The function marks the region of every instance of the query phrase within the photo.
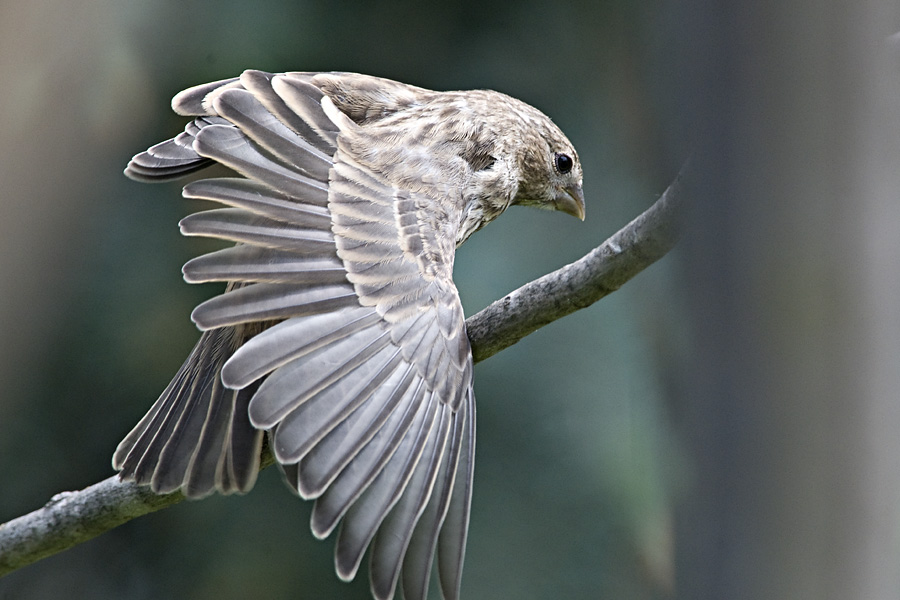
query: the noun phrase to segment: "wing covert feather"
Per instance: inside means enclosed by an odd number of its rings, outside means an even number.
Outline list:
[[[389,322],[392,339],[402,350],[406,358],[414,362],[429,389],[441,388],[441,400],[450,403],[454,410],[458,409],[460,396],[455,389],[463,384],[461,375],[472,355],[464,329],[464,316],[459,298],[451,277],[453,258],[451,244],[450,256],[424,256],[414,251],[428,247],[434,249],[447,248],[446,241],[437,239],[442,232],[443,223],[434,224],[422,216],[416,207],[433,200],[392,187],[381,176],[366,169],[353,159],[345,158],[345,143],[339,138],[331,180],[328,207],[333,216],[335,241],[338,255],[347,267],[349,281],[353,283],[361,304],[374,307]],[[392,202],[384,202],[385,191],[391,189]],[[457,217],[452,209],[445,212],[448,218]],[[369,196],[382,198],[376,202],[365,201]],[[392,226],[394,233],[393,239],[387,234]],[[445,201],[452,207],[454,198]]]

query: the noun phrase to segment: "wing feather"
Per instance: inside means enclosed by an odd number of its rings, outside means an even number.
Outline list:
[[[172,110],[181,116],[211,116],[216,114],[212,106],[211,101],[214,96],[214,92],[219,92],[240,86],[239,77],[234,77],[191,87],[176,94],[172,101]]]
[[[346,282],[346,272],[337,257],[308,256],[302,253],[280,249],[250,245],[238,245],[203,255],[189,261],[183,268],[184,279],[191,283],[199,283],[215,281],[230,281],[298,283],[323,285]]]
[[[367,376],[360,376],[336,382],[319,392],[288,414],[279,424],[275,432],[275,449],[286,463],[297,463],[331,431],[344,421],[346,417],[372,395],[402,394],[406,388],[401,384],[407,376],[413,374],[411,366],[405,362],[395,348],[388,347],[367,363]],[[299,471],[291,484],[300,493]],[[380,398],[374,402],[383,402]]]
[[[212,160],[200,156],[193,148],[193,142],[198,132],[203,128],[210,125],[223,125],[229,123],[224,119],[214,115],[207,117],[200,117],[188,123],[184,132],[169,140],[157,144],[133,157],[126,168],[125,173],[130,177],[139,181],[154,182],[164,181],[181,177],[212,164]]]
[[[373,595],[380,600],[390,600],[394,593],[401,570],[403,559],[417,523],[431,497],[437,475],[444,458],[447,439],[453,419],[452,410],[446,405],[441,405],[438,423],[435,430],[429,437],[418,466],[414,471],[405,491],[383,521],[372,544],[370,556],[370,585]]]
[[[308,227],[324,230],[331,230],[331,215],[323,205],[305,203],[302,198],[295,198],[279,193],[256,181],[238,178],[215,178],[201,180],[187,184],[183,192],[184,197],[210,200],[290,223],[302,223]],[[312,194],[319,193],[317,188]]]
[[[458,461],[456,477],[447,511],[438,539],[438,573],[443,597],[447,600],[458,600],[470,516],[475,452],[475,408],[473,391],[470,384],[466,389],[465,402],[466,403],[460,454]]]
[[[271,81],[273,90],[285,103],[287,107],[297,114],[302,120],[306,122],[318,138],[333,148],[336,143],[338,128],[325,114],[322,110],[321,101],[324,95],[322,91],[309,82],[299,78],[290,76],[274,76]]]
[[[346,580],[354,578],[366,548],[387,514],[403,494],[411,477],[430,438],[441,433],[433,431],[441,403],[429,393],[427,401],[422,402],[415,421],[379,474],[347,512],[342,521],[336,542],[335,560],[338,576]]]
[[[452,497],[456,485],[471,485],[458,478],[457,471],[464,444],[465,437],[470,420],[474,419],[474,405],[463,404],[453,417],[453,422],[447,449],[443,457],[430,499],[414,530],[402,564],[403,597],[407,600],[422,600],[426,599],[432,564],[438,540]],[[448,579],[452,580],[456,577],[456,573],[448,575]],[[445,600],[451,600],[455,596],[447,595]]]
[[[392,222],[387,223],[375,221],[367,221],[343,215],[335,215],[333,228],[335,232],[346,237],[358,240],[364,243],[372,243],[370,242],[396,244],[398,235],[396,224]]]
[[[245,387],[290,361],[303,357],[332,343],[365,330],[377,333],[376,327],[380,322],[378,315],[368,308],[350,307],[342,310],[324,313],[304,318],[290,318],[269,328],[246,342],[235,354],[223,370],[222,376],[227,385],[237,389]]]
[[[297,170],[274,161],[264,154],[236,127],[221,125],[210,125],[199,131],[193,143],[194,150],[201,156],[214,160],[236,171],[249,178],[254,179],[285,194],[302,199],[306,203],[324,206],[327,202],[327,185],[304,175]]]
[[[194,213],[181,220],[179,226],[183,235],[210,237],[267,247],[288,249],[308,254],[329,256],[333,250],[333,237],[331,232],[314,229],[307,229],[296,226],[287,226],[282,222],[240,209],[230,208],[221,208]]]
[[[371,327],[331,343],[315,352],[305,356],[300,360],[296,359],[277,369],[265,379],[250,405],[250,420],[259,429],[269,429],[276,426],[288,413],[314,395],[360,366],[390,343],[389,336],[378,327]]]
[[[315,315],[359,305],[358,298],[350,285],[333,285],[312,287],[302,284],[253,283],[210,299],[197,306],[192,313],[191,318],[201,330],[205,330],[255,321],[267,321],[307,315]]]
[[[396,409],[392,412],[389,426],[383,426],[363,450],[355,457],[351,468],[345,468],[316,500],[311,517],[311,527],[313,534],[320,539],[329,536],[341,519],[383,469],[401,445],[409,450],[415,436],[406,433],[420,427],[427,414],[429,394],[419,378],[411,375],[411,385],[404,387],[408,380],[405,373],[403,383],[392,394],[402,394]]]
[[[377,207],[393,207],[393,188],[368,177],[364,177],[356,167],[352,168],[345,163],[339,163],[336,168],[340,177],[333,180],[330,186],[330,191],[335,194],[340,194],[344,202],[332,207],[334,215],[346,214],[343,209],[345,205],[353,206],[359,204],[373,204]],[[385,222],[394,222],[393,214],[379,211],[376,215],[384,214]],[[365,207],[357,207],[358,210]],[[364,221],[370,221],[364,217]]]
[[[277,116],[271,112],[249,91],[240,89],[231,89],[223,92],[217,96],[213,104],[216,112],[239,128],[244,135],[285,164],[295,168],[305,175],[321,182],[327,182],[329,171],[331,167],[331,157],[312,145],[282,122]]]
[[[377,462],[391,447],[390,441],[400,439],[410,426],[413,411],[409,410],[418,398],[414,393],[408,393],[417,379],[409,365],[405,364],[402,368],[396,369],[387,380],[387,384],[366,398],[365,402],[342,420],[314,446],[304,454],[299,462],[298,481],[298,490],[306,499],[319,497],[350,461],[356,459],[364,446],[370,463]],[[368,444],[383,428],[385,432],[377,443]],[[358,473],[361,461],[355,464],[351,473]]]
[[[272,80],[276,75],[260,71],[248,70],[241,75],[240,79],[245,89],[253,93],[256,98],[274,115],[282,122],[309,143],[330,157],[334,151],[334,146],[320,137],[312,126],[286,104],[283,98],[274,90]],[[285,75],[294,79],[309,80],[308,74],[298,73]]]

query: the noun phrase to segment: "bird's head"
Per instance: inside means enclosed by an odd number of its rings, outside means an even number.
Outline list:
[[[518,188],[511,204],[536,207],[541,209],[558,210],[584,220],[585,216],[585,205],[582,187],[583,170],[577,154],[572,144],[557,126],[544,114],[525,104],[528,110],[522,114],[523,122],[520,144],[514,149],[519,182]]]

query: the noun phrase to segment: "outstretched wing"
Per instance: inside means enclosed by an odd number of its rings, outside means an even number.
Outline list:
[[[220,377],[227,388],[240,390],[259,385],[248,405],[253,426],[270,431],[272,449],[290,484],[304,497],[316,499],[312,520],[313,534],[325,538],[340,523],[336,546],[336,567],[340,578],[353,579],[366,549],[371,543],[371,588],[377,598],[391,598],[401,575],[406,598],[424,598],[436,549],[444,597],[457,598],[468,520],[474,452],[474,405],[471,356],[460,301],[451,277],[460,204],[457,191],[396,183],[356,153],[368,131],[341,114],[317,86],[316,74],[275,75],[248,71],[239,78],[184,91],[172,102],[177,111],[198,117],[185,133],[135,158],[128,168],[136,178],[170,177],[218,161],[246,177],[200,180],[185,187],[184,196],[217,201],[229,207],[196,213],[181,221],[182,233],[236,241],[239,245],[202,256],[184,265],[187,281],[234,281],[233,289],[198,306],[191,316],[203,331],[275,322],[238,348],[225,363]],[[427,155],[426,148],[402,150]]]

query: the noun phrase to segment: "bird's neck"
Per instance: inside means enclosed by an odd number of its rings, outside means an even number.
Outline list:
[[[467,201],[461,214],[456,243],[457,247],[461,245],[474,233],[501,214],[508,207],[509,199],[498,197],[489,197],[487,198],[474,198]]]

